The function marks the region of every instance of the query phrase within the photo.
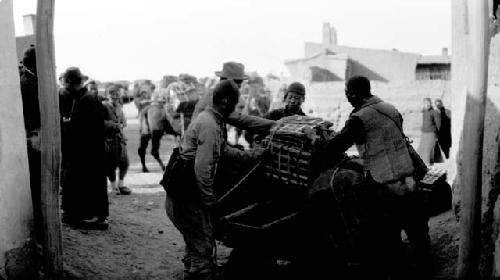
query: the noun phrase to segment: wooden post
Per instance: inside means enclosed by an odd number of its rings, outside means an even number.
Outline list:
[[[463,134],[463,167],[460,171],[461,193],[461,222],[460,243],[457,273],[458,279],[479,279],[480,237],[481,212],[482,160],[482,155],[485,107],[487,84],[489,40],[488,18],[488,5],[487,0],[468,0],[470,50],[467,89],[466,107]]]
[[[56,85],[55,63],[53,30],[54,0],[38,0],[36,32],[36,53],[39,101],[41,120],[41,130],[40,134],[41,144],[41,204],[43,224],[43,259],[46,276],[50,279],[62,279],[63,265],[59,197],[60,146],[60,134],[59,103]]]

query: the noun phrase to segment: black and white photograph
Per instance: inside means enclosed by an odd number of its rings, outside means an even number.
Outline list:
[[[153,0],[0,0],[0,249],[0,280],[196,280],[315,279],[445,280],[500,279],[500,0],[267,0],[197,0],[175,1]]]

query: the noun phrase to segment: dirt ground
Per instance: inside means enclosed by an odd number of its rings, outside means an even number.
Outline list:
[[[182,268],[183,242],[182,238],[165,214],[164,205],[165,192],[157,183],[161,177],[161,170],[149,154],[147,160],[150,173],[140,173],[140,166],[137,151],[139,139],[136,123],[131,122],[125,131],[128,137],[128,148],[131,164],[126,184],[133,189],[133,194],[128,196],[120,196],[109,192],[110,204],[110,228],[106,231],[76,230],[63,225],[63,240],[64,260],[66,279],[182,279]],[[431,235],[437,278],[442,279],[453,279],[458,251],[458,231],[457,224],[451,211],[433,218],[430,222]],[[169,153],[176,143],[172,137],[167,137],[162,140],[161,153],[163,160],[168,160]],[[218,256],[219,262],[225,262],[230,250],[219,245]]]

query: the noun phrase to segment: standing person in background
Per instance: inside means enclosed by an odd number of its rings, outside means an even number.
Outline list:
[[[97,83],[93,80],[91,80],[86,83],[86,87],[88,92],[97,96],[98,94],[98,87]]]
[[[92,94],[93,94],[98,97],[98,98],[101,102],[105,100],[107,99],[103,96],[99,94],[99,91],[97,82],[95,80],[91,80],[86,83],[86,85],[87,91]]]
[[[109,101],[103,101],[105,112],[104,116],[105,130],[106,154],[107,175],[113,189],[117,194],[128,195],[132,192],[128,187],[124,186],[124,179],[127,173],[129,165],[129,161],[127,152],[126,139],[122,129],[127,125],[123,110],[121,100],[120,88],[114,84],[108,90]],[[116,177],[116,169],[119,169],[119,179],[117,184]]]
[[[424,98],[423,101],[422,118],[421,137],[419,146],[417,150],[420,156],[424,162],[428,165],[432,165],[436,162],[441,162],[440,153],[440,149],[438,143],[438,134],[440,122],[439,113],[433,108],[432,103],[430,98]]]
[[[95,95],[87,92],[83,85],[84,76],[77,67],[69,67],[64,74],[65,87],[60,108],[66,130],[63,140],[63,154],[64,168],[66,172],[62,195],[62,204],[64,212],[63,221],[73,226],[104,230],[108,228],[109,204],[108,200],[105,159],[104,122],[104,107]]]
[[[35,232],[37,240],[41,241],[42,235],[41,222],[42,224],[41,207],[41,162],[40,139],[40,129],[41,125],[40,116],[38,92],[38,86],[35,47],[32,45],[25,51],[23,59],[23,70],[20,78],[23,107],[23,112],[25,128],[27,139],[27,148],[29,164],[30,182],[32,200],[35,226]]]
[[[438,133],[438,141],[441,148],[444,154],[447,159],[449,158],[449,153],[452,142],[451,127],[451,111],[445,108],[441,99],[435,99],[435,105],[438,111],[440,118],[440,123]]]
[[[145,86],[143,87],[139,86],[139,88],[137,91],[134,95],[134,103],[138,111],[139,119],[141,116],[142,112],[144,108],[151,104],[151,99],[153,91],[154,93],[154,88]]]

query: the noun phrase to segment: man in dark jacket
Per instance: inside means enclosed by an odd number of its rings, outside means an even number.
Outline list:
[[[265,115],[265,118],[273,120],[280,120],[280,119],[288,116],[297,115],[305,116],[305,113],[302,111],[301,106],[303,104],[305,97],[305,89],[304,85],[298,82],[294,82],[288,86],[285,94],[284,99],[285,107],[283,108],[273,110],[269,112]]]
[[[418,273],[422,274],[420,279],[428,279],[432,273],[432,266],[430,252],[430,239],[428,233],[428,220],[419,197],[419,193],[415,191],[416,187],[415,168],[409,152],[402,128],[402,116],[394,106],[371,94],[370,82],[366,77],[356,76],[349,79],[346,85],[346,96],[349,102],[354,108],[341,132],[326,143],[316,141],[316,145],[326,149],[325,153],[335,155],[342,153],[355,144],[362,159],[366,176],[386,187],[385,204],[392,222],[389,231],[395,240],[393,248],[388,248],[393,265],[395,277],[403,277],[406,272],[398,252],[401,239],[400,231],[404,230],[410,242],[418,267]],[[316,138],[311,130],[305,131],[315,142]]]
[[[22,99],[23,103],[23,112],[27,141],[28,154],[30,177],[30,183],[33,207],[34,211],[35,228],[35,232],[39,241],[41,240],[41,199],[40,201],[41,189],[40,183],[41,177],[41,163],[40,140],[39,136],[41,126],[38,93],[38,89],[35,47],[32,45],[25,51],[23,59],[23,70],[20,78]]]
[[[72,67],[67,69],[64,75],[65,88],[61,96],[61,114],[65,128],[63,140],[63,158],[66,175],[62,195],[62,204],[64,212],[64,222],[78,226],[83,225],[98,229],[108,229],[107,219],[109,212],[105,163],[104,118],[104,107],[94,94],[89,93],[82,85],[83,76],[78,68]]]

